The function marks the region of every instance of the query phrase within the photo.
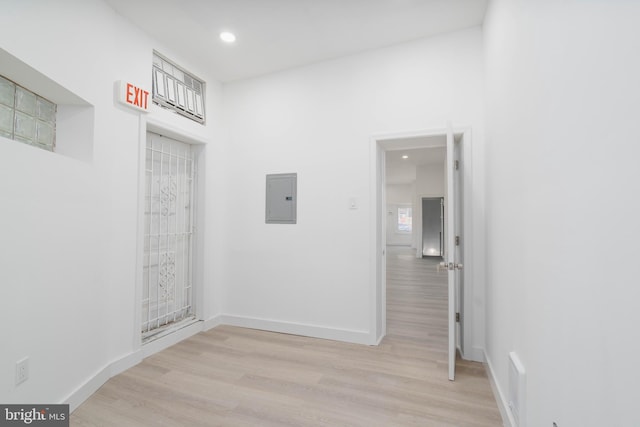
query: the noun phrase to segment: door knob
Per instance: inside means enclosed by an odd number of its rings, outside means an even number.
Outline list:
[[[448,270],[452,270],[453,269],[453,265],[452,263],[440,262],[437,268],[438,273],[440,270],[441,269]]]
[[[448,270],[452,270],[456,269],[460,270],[463,269],[463,264],[459,263],[452,263],[440,262],[437,269],[438,271],[441,269]]]

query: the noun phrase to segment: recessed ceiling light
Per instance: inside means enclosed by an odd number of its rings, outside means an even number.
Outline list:
[[[410,157],[407,155],[402,155],[402,159],[407,159]]]
[[[236,37],[233,33],[225,31],[220,33],[220,39],[226,43],[231,43],[235,42],[236,38]]]

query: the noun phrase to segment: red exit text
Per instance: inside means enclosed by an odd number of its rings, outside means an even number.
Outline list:
[[[125,102],[132,105],[142,109],[147,110],[148,108],[148,100],[149,92],[131,84],[132,83],[126,83],[126,91]]]

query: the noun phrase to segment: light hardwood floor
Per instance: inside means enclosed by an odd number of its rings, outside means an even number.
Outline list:
[[[367,346],[225,326],[218,327],[197,335],[146,359],[142,363],[111,379],[71,415],[71,426],[227,426],[231,427],[278,426],[501,426],[502,422],[482,364],[458,360],[456,382],[447,381],[447,332],[446,313],[447,301],[445,275],[436,273],[436,261],[415,258],[409,249],[390,248],[388,255],[388,334],[379,346]]]

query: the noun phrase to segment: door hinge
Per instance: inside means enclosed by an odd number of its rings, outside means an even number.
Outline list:
[[[460,245],[460,236],[455,236],[455,245],[458,246]]]
[[[459,324],[460,320],[460,314],[461,313],[457,312],[455,318],[456,318],[456,322],[458,322]]]
[[[457,160],[455,160],[455,170],[458,170],[459,168],[459,161]]]

